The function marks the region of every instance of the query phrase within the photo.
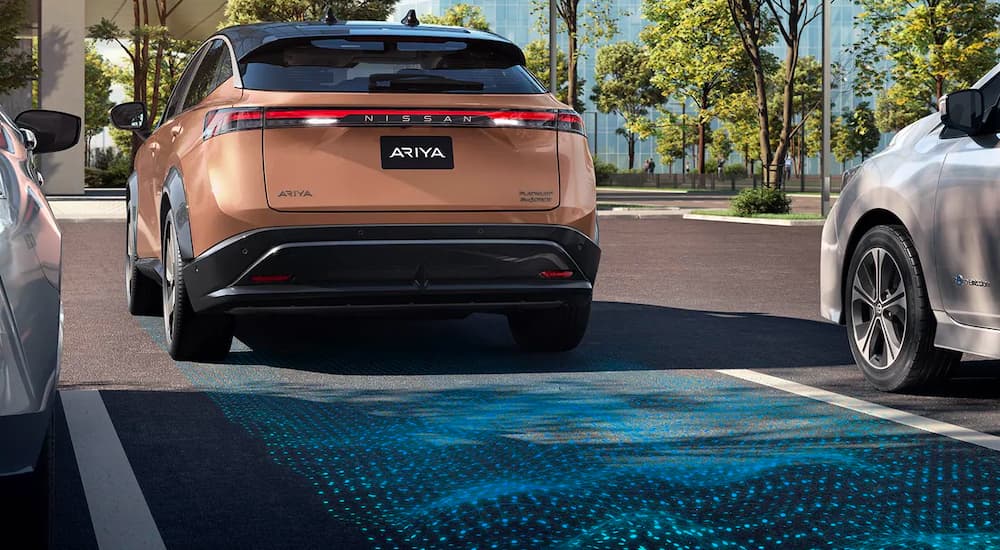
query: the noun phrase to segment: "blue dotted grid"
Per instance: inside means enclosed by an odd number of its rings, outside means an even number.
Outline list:
[[[718,375],[665,372],[489,376],[450,382],[447,376],[425,377],[427,384],[346,384],[331,377],[296,385],[274,362],[241,346],[233,356],[240,365],[177,364],[185,375],[216,402],[227,418],[264,443],[275,461],[309,480],[329,514],[362,527],[374,548],[999,548],[1000,459],[988,451]],[[160,341],[159,324],[145,322],[150,333]]]

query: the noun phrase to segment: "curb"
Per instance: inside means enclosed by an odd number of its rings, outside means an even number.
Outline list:
[[[603,211],[598,211],[598,218],[615,218],[638,219],[651,219],[673,217],[678,217],[684,215],[687,210],[677,208],[667,209],[643,208],[623,208]]]
[[[689,220],[708,221],[719,222],[775,226],[788,227],[820,227],[825,224],[825,220],[821,219],[813,220],[789,220],[758,218],[748,218],[729,216],[720,216],[686,213],[682,219]]]

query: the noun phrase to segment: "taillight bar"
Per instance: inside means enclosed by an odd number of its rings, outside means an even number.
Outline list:
[[[204,139],[228,132],[247,129],[305,127],[407,127],[411,126],[432,127],[517,128],[554,130],[585,134],[583,119],[574,111],[494,110],[372,109],[290,108],[264,109],[254,108],[212,110],[206,117]]]
[[[230,132],[244,130],[259,129],[263,128],[263,110],[259,108],[228,108],[211,111],[206,116],[202,139],[206,139]]]

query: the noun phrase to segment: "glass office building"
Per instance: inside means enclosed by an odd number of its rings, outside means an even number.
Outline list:
[[[523,47],[530,41],[548,36],[538,31],[536,14],[532,13],[533,0],[401,0],[397,7],[396,19],[400,18],[410,9],[415,9],[418,15],[425,14],[441,15],[450,7],[459,3],[473,4],[480,8],[494,31]],[[628,149],[624,138],[615,133],[622,120],[615,115],[598,114],[592,103],[587,101],[584,117],[587,122],[587,130],[598,159],[626,168],[628,164]],[[856,32],[853,25],[853,18],[861,10],[851,2],[834,2],[832,6],[832,42],[834,62],[849,66],[851,60],[846,50],[849,45],[855,42]],[[640,33],[647,23],[642,16],[642,0],[623,0],[614,2],[615,9],[622,14],[619,20],[619,35],[614,39],[638,41]],[[802,56],[813,56],[819,59],[822,53],[821,32],[821,20],[816,20],[806,30],[801,51]],[[851,90],[852,82],[838,83],[834,94],[835,114],[853,107],[858,101]],[[580,60],[579,75],[586,81],[584,97],[589,97],[594,80],[593,65],[596,54],[592,46],[583,50],[584,58]],[[636,168],[640,168],[644,160],[651,157],[657,162],[658,171],[666,171],[655,152],[655,144],[650,140],[637,145]],[[807,170],[817,171],[819,163],[814,160],[807,165]],[[783,53],[783,45],[776,45],[773,49],[780,57]],[[678,160],[673,168],[675,172],[680,170],[681,164]]]

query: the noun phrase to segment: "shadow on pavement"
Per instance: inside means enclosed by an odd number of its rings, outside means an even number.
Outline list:
[[[275,320],[249,317],[239,321],[236,336],[244,345],[233,351],[226,363],[264,365],[322,373],[353,375],[407,374],[415,375],[556,372],[580,372],[688,369],[776,368],[838,365],[852,363],[842,328],[821,322],[748,313],[720,313],[631,304],[601,302],[594,305],[589,333],[578,350],[564,354],[525,354],[516,349],[503,316],[474,316],[462,321],[439,321],[384,319],[345,319],[314,317],[286,317]]]

